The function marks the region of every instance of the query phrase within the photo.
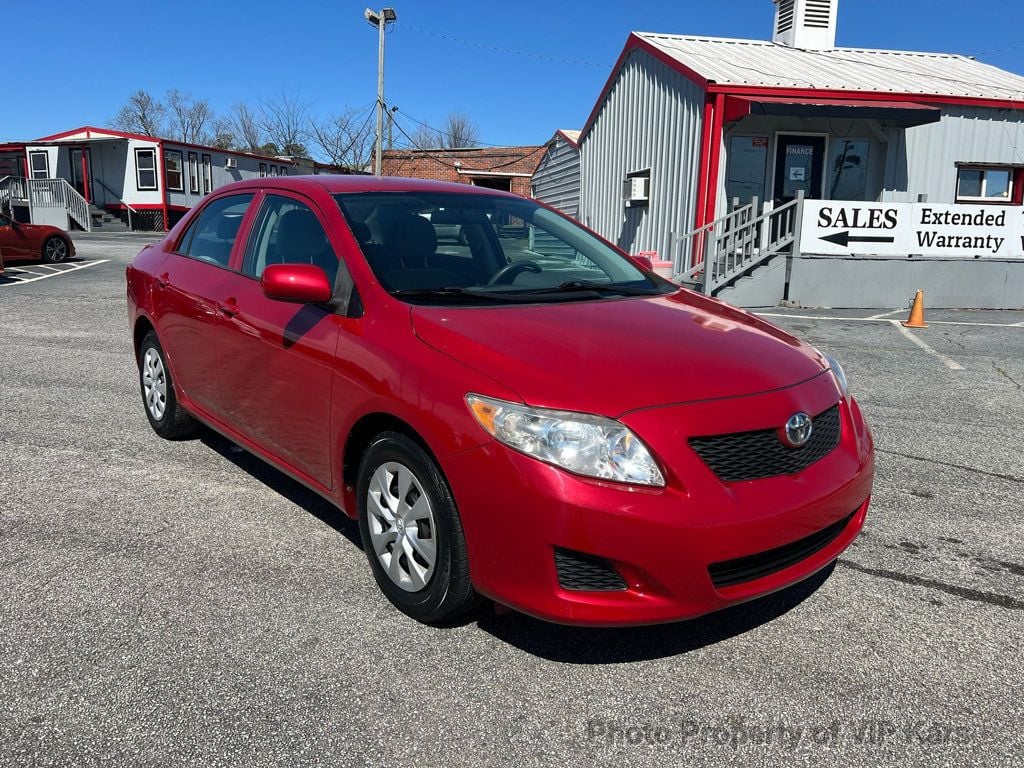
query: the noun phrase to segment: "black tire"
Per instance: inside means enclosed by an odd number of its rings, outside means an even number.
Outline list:
[[[190,437],[198,431],[199,423],[178,403],[166,357],[155,332],[151,331],[144,337],[139,350],[139,379],[144,411],[149,422],[156,434],[165,439],[172,440]],[[162,410],[152,408],[147,395],[147,361],[151,359],[151,354],[155,354],[159,361],[159,368],[161,372],[164,392]]]
[[[472,610],[482,601],[470,583],[468,557],[465,540],[456,505],[449,487],[433,458],[417,443],[405,435],[397,432],[383,432],[372,441],[362,458],[357,479],[357,505],[359,526],[364,550],[377,583],[387,598],[403,613],[423,623],[432,624],[446,623]],[[410,470],[429,502],[434,528],[431,534],[435,546],[436,558],[432,573],[423,587],[416,591],[401,588],[389,576],[376,552],[370,529],[368,496],[375,473],[386,464],[399,464]]]
[[[46,239],[43,245],[41,254],[43,262],[50,263],[60,263],[64,261],[69,257],[70,248],[68,243],[64,238],[54,235]]]

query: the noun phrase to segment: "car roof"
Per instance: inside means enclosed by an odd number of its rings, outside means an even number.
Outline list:
[[[278,189],[310,192],[323,189],[332,194],[366,192],[438,192],[500,196],[516,198],[519,197],[507,192],[461,183],[446,182],[402,177],[381,177],[366,175],[298,175],[282,177],[264,177],[236,182],[218,188],[218,192],[238,188]]]

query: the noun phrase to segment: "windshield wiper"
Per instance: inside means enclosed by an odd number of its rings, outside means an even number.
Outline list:
[[[610,283],[602,283],[578,280],[564,282],[554,287],[529,290],[530,294],[568,293],[575,292],[590,292],[602,294],[612,294],[636,296],[646,296],[659,295],[664,292],[659,287],[639,287]]]
[[[474,302],[487,301],[499,303],[516,302],[516,297],[497,293],[470,290],[458,287],[443,287],[432,289],[423,288],[401,289],[391,291],[392,295],[399,298],[420,299],[439,299]]]

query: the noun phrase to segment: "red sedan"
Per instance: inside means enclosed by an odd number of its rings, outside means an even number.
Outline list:
[[[463,185],[372,177],[294,177],[243,182],[220,189],[181,221],[162,242],[145,247],[127,270],[129,312],[146,416],[159,436],[181,439],[204,423],[292,476],[357,518],[369,563],[383,592],[400,610],[424,622],[448,621],[486,597],[550,621],[594,625],[644,624],[689,618],[789,586],[832,563],[862,530],[871,492],[874,460],[871,434],[838,363],[764,320],[664,280],[572,220],[531,200]]]
[[[42,260],[48,263],[59,263],[73,256],[75,252],[73,244],[67,233],[56,227],[45,225],[22,224],[6,214],[0,213],[0,274],[3,270],[5,262],[17,260]]]

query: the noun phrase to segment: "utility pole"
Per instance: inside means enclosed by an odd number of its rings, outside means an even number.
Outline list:
[[[378,74],[376,120],[375,157],[375,175],[380,176],[382,172],[382,153],[384,122],[384,111],[385,107],[384,94],[385,35],[387,24],[397,21],[397,14],[393,8],[385,8],[380,11],[374,11],[367,8],[363,14],[369,23],[378,28]]]

